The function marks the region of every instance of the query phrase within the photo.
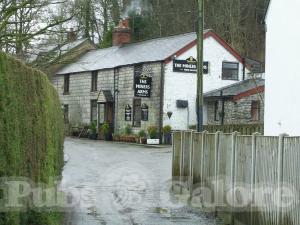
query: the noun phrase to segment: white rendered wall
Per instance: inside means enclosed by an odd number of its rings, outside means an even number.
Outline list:
[[[300,0],[272,0],[268,13],[266,22],[267,26],[266,51],[266,81],[265,124],[265,135],[277,135],[282,133],[286,133],[290,135],[300,135],[300,102],[298,98],[300,91],[300,71],[299,73],[300,59],[300,4]]]
[[[164,125],[171,125],[174,130],[182,130],[187,129],[189,125],[196,125],[197,121],[196,112],[197,74],[193,73],[183,73],[173,72],[173,61],[166,64],[164,92]],[[209,74],[204,75],[204,92],[211,91],[238,82],[238,81],[222,80],[222,61],[239,62],[232,54],[216,41],[212,36],[204,40],[204,61],[209,61]],[[184,60],[192,56],[197,59],[197,49],[196,46],[176,58],[179,59]],[[176,106],[176,100],[189,100],[189,113],[187,109],[178,109]],[[243,66],[241,62],[239,65],[239,82],[243,77]],[[170,120],[168,117],[167,112],[174,112]],[[206,110],[204,107],[204,124],[206,124]],[[245,73],[249,73],[247,69]]]

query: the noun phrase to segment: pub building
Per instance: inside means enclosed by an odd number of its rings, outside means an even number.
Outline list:
[[[113,46],[109,48],[92,50],[83,55],[76,61],[67,65],[51,78],[53,85],[57,88],[61,102],[65,111],[65,119],[69,122],[71,127],[87,125],[94,121],[99,125],[106,123],[110,124],[114,133],[123,133],[126,126],[131,126],[134,133],[145,130],[150,126],[155,126],[161,131],[163,126],[170,125],[173,130],[183,130],[196,125],[196,112],[197,50],[196,33],[190,33],[155,39],[135,43],[131,43],[131,32],[127,20],[123,20],[113,31]],[[248,78],[249,68],[241,56],[220,37],[214,32],[208,29],[204,33],[204,93],[233,84]],[[207,115],[205,115],[204,122],[206,122]],[[204,106],[204,115],[206,110]]]

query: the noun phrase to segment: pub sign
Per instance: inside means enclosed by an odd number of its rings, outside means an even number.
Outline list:
[[[193,73],[197,73],[197,60],[193,57],[189,57],[188,59],[184,60],[180,60],[174,59],[173,62],[173,72],[178,72]],[[209,63],[207,62],[203,62],[203,72],[204,74],[208,74],[209,70]]]
[[[142,75],[135,77],[135,84],[134,88],[135,92],[135,97],[140,97],[149,98],[151,97],[152,81],[152,77],[151,77],[148,75],[142,74]]]

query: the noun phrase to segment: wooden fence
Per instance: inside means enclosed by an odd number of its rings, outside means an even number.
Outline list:
[[[218,212],[227,212],[231,219],[230,224],[261,225],[300,225],[300,208],[298,204],[300,189],[300,137],[290,137],[286,136],[272,137],[263,136],[256,134],[247,136],[239,135],[238,133],[226,134],[218,132],[216,133],[199,133],[188,131],[186,132],[177,132],[173,133],[173,186],[189,189],[191,199],[194,201],[197,195],[201,194],[200,202],[206,207],[203,198],[211,197],[214,202],[212,209]],[[198,187],[206,187],[213,191],[210,196],[205,196],[205,193]],[[291,198],[289,198],[286,192],[279,191],[282,186],[287,187]],[[291,200],[288,207],[283,207],[287,200]],[[229,191],[235,189],[235,194]],[[244,196],[241,190],[244,190]]]
[[[205,125],[203,129],[211,133],[219,132],[228,133],[238,132],[243,135],[252,135],[253,133],[257,133],[264,134],[264,125],[262,124],[231,124],[227,125]]]

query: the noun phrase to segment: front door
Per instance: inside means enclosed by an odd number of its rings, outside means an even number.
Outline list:
[[[101,131],[101,126],[106,123],[109,124],[111,132],[112,133],[114,129],[113,128],[113,103],[101,103],[99,104],[98,105],[98,116],[99,132],[101,140],[103,137],[103,135]]]

